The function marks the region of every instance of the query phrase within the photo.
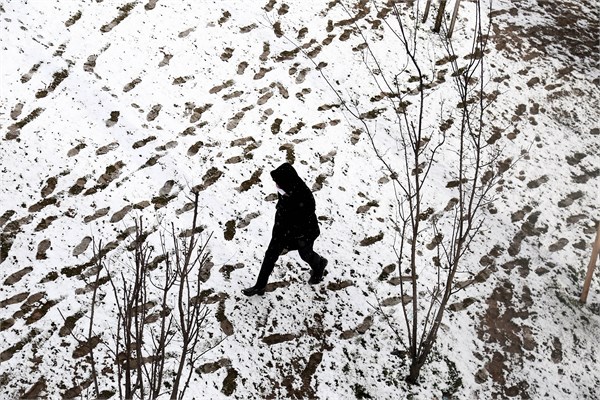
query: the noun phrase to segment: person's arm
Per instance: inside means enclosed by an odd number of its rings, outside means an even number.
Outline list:
[[[280,194],[280,199],[277,208],[272,234],[272,239],[275,240],[284,242],[288,238],[289,234],[290,226],[292,222],[290,219],[289,211],[284,199],[282,199]]]
[[[307,188],[301,192],[298,199],[297,204],[298,210],[301,216],[305,217],[310,214],[314,213],[316,209],[315,199],[310,189]]]

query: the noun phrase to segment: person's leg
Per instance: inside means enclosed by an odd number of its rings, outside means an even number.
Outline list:
[[[271,240],[268,247],[264,257],[260,272],[258,276],[257,281],[255,287],[260,288],[264,288],[267,284],[269,277],[273,270],[275,264],[277,260],[284,248],[282,244],[276,241]]]
[[[309,283],[314,284],[318,283],[322,280],[324,271],[327,264],[327,260],[323,257],[317,254],[313,249],[314,240],[309,242],[299,241],[298,251],[300,256],[303,260],[309,264],[312,270],[310,280],[309,278]]]
[[[298,252],[302,260],[308,263],[312,270],[315,270],[319,268],[322,262],[322,257],[317,254],[313,249],[314,240],[312,241],[304,241],[300,240],[298,244]]]

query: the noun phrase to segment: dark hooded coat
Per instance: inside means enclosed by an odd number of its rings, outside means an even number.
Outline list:
[[[311,191],[297,173],[293,166],[288,163],[284,163],[270,173],[276,184],[287,194],[284,195],[278,194],[278,200],[274,226],[272,234],[272,240],[281,243],[285,248],[294,249],[299,240],[310,242],[314,241],[319,235],[320,231],[315,211],[315,202],[314,197]]]

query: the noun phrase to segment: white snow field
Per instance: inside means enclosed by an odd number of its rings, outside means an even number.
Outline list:
[[[396,206],[393,186],[360,123],[346,112],[324,77],[365,113],[388,106],[363,62],[365,37],[390,73],[404,62],[402,49],[384,21],[393,21],[391,1],[343,0],[268,1],[146,0],[0,0],[0,399],[94,397],[88,355],[78,341],[87,336],[91,294],[93,240],[106,243],[107,264],[113,272],[131,271],[127,246],[135,219],[141,217],[156,230],[172,222],[180,230],[191,224],[190,189],[200,183],[200,220],[212,259],[201,285],[210,311],[201,346],[225,340],[201,357],[184,398],[453,399],[597,399],[600,395],[600,280],[595,276],[586,305],[578,302],[600,213],[599,9],[595,1],[494,0],[486,90],[497,90],[497,98],[488,111],[490,136],[495,131],[506,158],[520,159],[499,184],[493,203],[485,207],[485,227],[463,260],[464,277],[477,273],[478,281],[453,297],[430,362],[423,368],[419,386],[407,385],[408,361],[397,354],[404,349],[376,305],[378,301],[398,330],[403,330],[393,225]],[[314,192],[322,232],[314,249],[329,259],[329,273],[321,285],[308,285],[309,269],[294,252],[280,257],[264,296],[244,297],[240,290],[253,284],[270,237],[275,209],[275,186],[268,173],[284,161],[291,162]],[[118,399],[115,360],[109,348],[116,326],[112,287],[105,281],[100,287],[93,333],[100,391]],[[432,31],[437,0],[431,16],[419,29],[424,64],[448,72],[438,37]],[[462,1],[453,40],[461,63],[470,52],[475,1]],[[429,200],[439,211],[451,199],[445,160],[452,159],[451,154],[441,155],[432,179],[439,185]],[[369,121],[377,142],[391,156],[396,150],[382,133],[395,127],[386,109]],[[427,101],[426,126],[436,130],[441,99],[453,94],[442,84]],[[417,2],[395,2],[409,16]],[[420,272],[425,280],[434,277],[425,261]],[[423,249],[422,260],[430,260],[435,252]],[[148,240],[158,245],[157,231]],[[174,355],[166,365],[174,369]]]

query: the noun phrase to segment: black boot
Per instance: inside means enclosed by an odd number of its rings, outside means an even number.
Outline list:
[[[328,260],[322,257],[321,263],[317,269],[313,269],[311,276],[308,282],[310,284],[317,284],[322,281],[323,277],[323,276],[327,274],[327,272],[325,269],[328,263]]]
[[[256,286],[253,286],[253,287],[242,289],[242,293],[247,296],[249,296],[249,297],[257,294],[260,296],[264,295],[265,291],[265,289],[264,287],[260,288]]]

